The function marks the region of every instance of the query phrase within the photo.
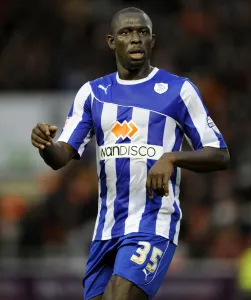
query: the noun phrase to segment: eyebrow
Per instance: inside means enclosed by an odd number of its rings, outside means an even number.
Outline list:
[[[134,28],[141,29],[145,29],[149,31],[151,30],[150,26],[146,25],[139,25],[135,24],[133,25],[127,24],[129,25],[126,25],[118,29],[118,32],[121,32],[122,30],[129,29],[136,29]]]

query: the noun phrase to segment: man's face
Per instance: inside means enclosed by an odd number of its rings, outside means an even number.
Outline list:
[[[152,33],[152,25],[149,19],[145,15],[138,13],[126,13],[119,16],[116,21],[113,25],[113,36],[108,36],[108,43],[111,49],[115,50],[116,58],[118,63],[123,67],[128,70],[132,70],[140,68],[148,61],[151,55],[152,49],[154,45],[155,37]]]

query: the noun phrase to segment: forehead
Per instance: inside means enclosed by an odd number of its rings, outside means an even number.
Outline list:
[[[118,30],[125,27],[149,27],[151,30],[152,24],[151,26],[151,22],[147,16],[148,15],[137,13],[123,13],[125,14],[121,14],[116,20],[115,25],[116,30]]]

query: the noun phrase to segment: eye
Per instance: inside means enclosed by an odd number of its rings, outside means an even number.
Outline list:
[[[130,31],[128,30],[124,30],[121,32],[122,33],[120,34],[125,36],[130,34]]]
[[[145,29],[142,29],[140,32],[140,34],[145,35],[149,32]]]

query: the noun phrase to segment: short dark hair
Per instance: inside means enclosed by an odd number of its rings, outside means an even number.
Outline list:
[[[119,16],[123,14],[130,13],[136,13],[145,15],[149,20],[151,24],[152,27],[152,22],[149,16],[142,10],[138,8],[134,7],[129,7],[124,9],[123,9],[114,14],[113,18],[112,16],[111,25],[111,31],[113,32],[114,25],[116,22]]]

